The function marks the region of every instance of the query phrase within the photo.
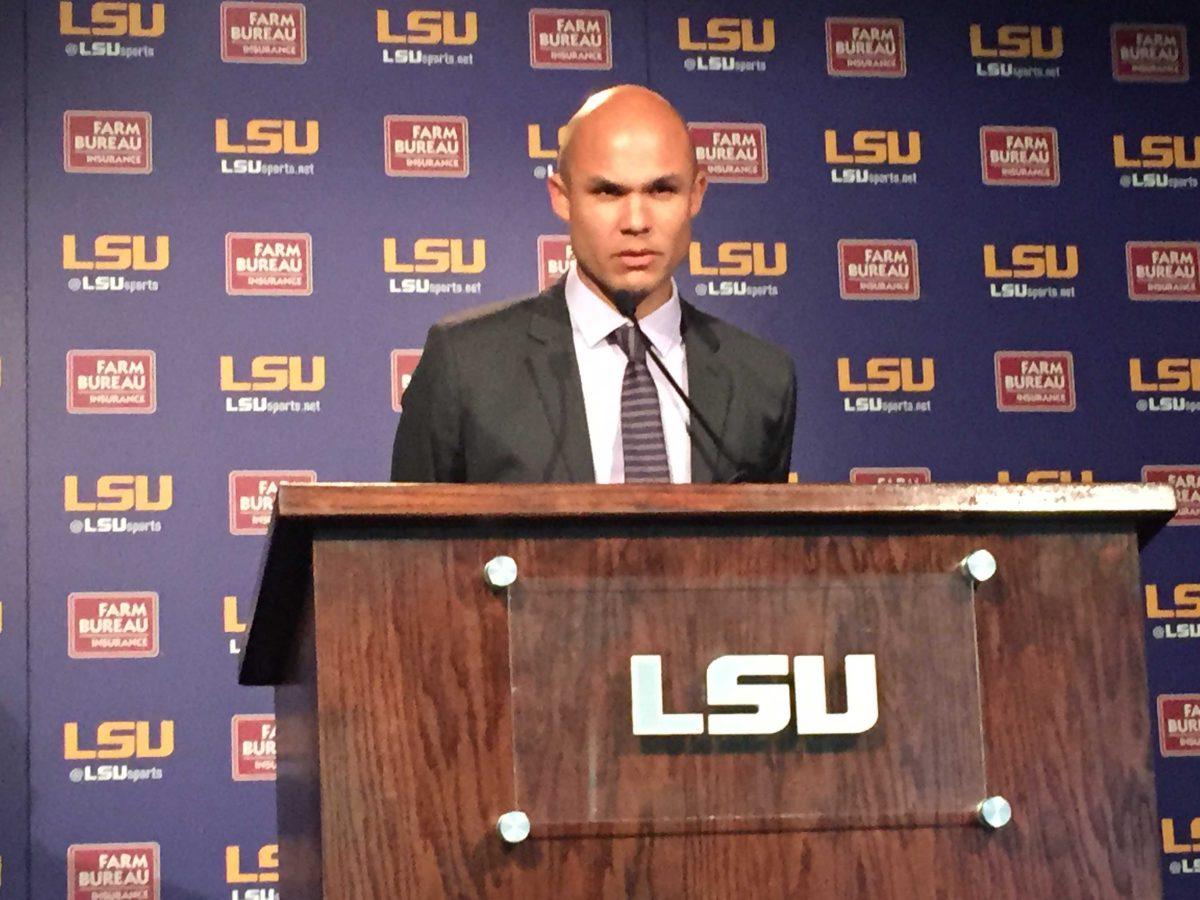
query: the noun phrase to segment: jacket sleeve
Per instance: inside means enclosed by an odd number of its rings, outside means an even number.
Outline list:
[[[466,480],[462,441],[460,387],[453,352],[443,326],[435,324],[429,331],[420,361],[402,398],[402,411],[396,432],[392,453],[391,480],[402,482],[461,482]]]
[[[774,448],[766,480],[772,482],[787,482],[790,473],[796,416],[797,382],[794,362],[789,361],[788,371],[789,379],[782,400],[783,406],[780,413],[780,425],[774,441]]]

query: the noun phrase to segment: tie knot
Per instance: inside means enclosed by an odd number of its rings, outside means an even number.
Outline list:
[[[629,323],[614,330],[608,337],[609,342],[619,346],[630,361],[645,365],[646,345],[640,333]]]

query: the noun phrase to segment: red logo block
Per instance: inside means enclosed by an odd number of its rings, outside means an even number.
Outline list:
[[[1129,295],[1132,300],[1200,300],[1200,242],[1141,242],[1131,241],[1126,244],[1127,279]]]
[[[312,239],[308,233],[232,233],[226,233],[226,290],[229,295],[265,296],[276,295],[310,295],[313,289],[312,266]]]
[[[83,414],[148,414],[156,412],[156,355],[152,350],[88,350],[78,349],[68,351],[66,361],[67,394],[66,395],[67,412]]]
[[[980,130],[980,147],[983,183],[989,185],[1012,186],[1057,186],[1060,181],[1059,155],[1057,130],[1051,127],[999,126],[983,126]]]
[[[1200,464],[1196,465],[1147,465],[1142,468],[1142,480],[1146,483],[1162,483],[1170,485],[1176,493],[1177,511],[1169,525],[1200,525]]]
[[[283,482],[300,483],[313,483],[318,479],[314,471],[278,470],[235,470],[229,474],[229,517],[230,533],[234,535],[263,535],[267,533],[279,485]]]
[[[840,294],[843,299],[858,300],[917,300],[920,295],[917,243],[911,240],[861,239],[841,239],[838,244]]]
[[[889,77],[904,77],[906,73],[906,57],[903,20],[891,18],[847,18],[831,17],[826,19],[827,73],[832,76]]]
[[[574,258],[568,235],[540,235],[537,240],[538,252],[539,290],[544,291],[564,277]]]
[[[872,485],[885,484],[892,485],[925,484],[931,483],[931,470],[926,467],[855,467],[850,470],[850,483],[857,485]]]
[[[157,592],[81,592],[68,594],[68,655],[75,659],[148,658],[157,656],[159,651],[159,609]]]
[[[124,900],[159,900],[161,875],[159,845],[155,842],[113,844],[74,844],[67,848],[68,900],[110,900],[115,897]]]
[[[758,123],[712,123],[687,123],[699,166],[713,183],[765,183],[768,179],[766,134],[765,125]]]
[[[1160,751],[1163,756],[1200,756],[1200,694],[1170,694],[1157,697]]]
[[[390,176],[423,177],[467,177],[470,170],[468,120],[461,116],[424,116],[390,115],[384,118],[385,146],[385,171]]]
[[[152,172],[152,124],[150,112],[142,112],[81,110],[67,110],[63,118],[63,158],[65,171],[81,173],[147,174]]]
[[[1066,351],[996,351],[994,358],[997,407],[1002,411],[1033,412],[1070,412],[1075,410],[1076,402],[1072,352]]]
[[[402,411],[402,401],[403,395],[420,360],[422,353],[421,349],[396,349],[391,351],[391,382],[392,410],[398,413]]]
[[[221,4],[221,58],[224,62],[239,63],[269,63],[302,64],[307,60],[306,19],[304,4],[275,2],[241,2],[237,0],[227,0]]]
[[[236,781],[249,781],[272,780],[276,779],[276,727],[274,715],[233,715],[231,722],[232,758],[232,778]]]
[[[529,15],[530,49],[530,63],[533,68],[590,69],[609,70],[612,66],[612,42],[610,13],[606,10],[531,9]]]
[[[1111,29],[1112,70],[1114,79],[1122,81],[1181,82],[1189,80],[1186,26],[1181,25],[1163,24],[1114,24]]]

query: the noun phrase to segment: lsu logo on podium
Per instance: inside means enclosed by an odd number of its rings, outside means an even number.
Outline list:
[[[226,294],[233,296],[310,296],[313,290],[312,269],[312,237],[306,233],[246,233],[230,232],[225,235],[226,263]]]
[[[175,747],[174,720],[162,720],[156,724],[149,721],[107,721],[99,723],[94,732],[82,737],[79,722],[66,722],[63,727],[64,741],[64,759],[69,761],[86,760],[163,759],[173,755]]]
[[[763,123],[689,122],[687,126],[699,166],[707,175],[710,182],[763,184],[768,181],[766,128]]]
[[[60,0],[59,5],[59,32],[61,36],[80,37],[117,37],[158,38],[166,32],[166,8],[164,3],[124,2],[112,2],[108,0],[98,0],[88,3],[75,0]]]
[[[1187,48],[1187,30],[1185,26],[1173,24],[1131,24],[1119,23],[1111,26],[1112,77],[1117,81],[1140,82],[1186,82],[1189,78],[1189,70]]]
[[[253,781],[276,780],[276,727],[274,714],[259,715],[234,715],[231,720],[232,777],[234,781]]]
[[[1200,756],[1200,694],[1164,694],[1157,697],[1160,754],[1165,757],[1178,756]]]
[[[77,234],[62,234],[62,268],[67,271],[163,271],[170,265],[170,236],[164,235],[100,234],[93,239],[90,251],[81,252]],[[152,257],[148,250],[148,244],[152,239],[154,249]]]
[[[272,884],[280,881],[278,850],[278,844],[266,844],[258,847],[254,853],[253,862],[244,862],[242,848],[237,845],[226,845],[225,850],[225,883],[230,886],[241,886],[257,884]],[[275,894],[273,890],[254,893],[247,891],[237,896],[238,900],[274,900]]]
[[[997,351],[994,355],[994,366],[997,410],[1011,412],[1072,412],[1077,408],[1072,353],[1068,351],[1031,351]]]
[[[378,44],[389,44],[431,46],[470,46],[476,44],[478,37],[478,14],[469,10],[462,14],[462,23],[458,21],[459,13],[443,10],[413,10],[406,13],[403,31],[392,31],[391,11],[379,8],[376,12],[376,36]]]
[[[1131,241],[1126,243],[1126,263],[1128,292],[1131,300],[1142,301],[1177,300],[1186,301],[1200,301],[1200,242],[1161,242]]]
[[[1001,249],[997,244],[984,244],[983,249],[983,274],[989,281],[990,296],[996,298],[1067,298],[1076,296],[1075,285],[1056,283],[1074,279],[1080,274],[1078,245],[1069,244],[1062,246],[1051,244],[1019,244]],[[1034,281],[1050,282],[1043,285],[1029,284]]]
[[[89,350],[78,349],[68,351],[66,359],[67,377],[67,411],[74,414],[153,414],[156,410],[156,353],[151,350]]]
[[[1200,463],[1186,465],[1147,465],[1142,468],[1142,481],[1146,483],[1161,483],[1170,485],[1175,492],[1177,504],[1177,514],[1170,520],[1169,525],[1200,525]]]
[[[837,246],[838,252],[840,297],[847,300],[917,300],[920,296],[920,287],[917,248],[916,242],[912,240],[880,239],[840,239]]]
[[[467,177],[470,170],[468,120],[461,116],[425,116],[389,115],[384,118],[385,153],[385,171],[389,176],[404,177]]]
[[[160,846],[155,842],[139,843],[73,844],[68,847],[66,862],[69,900],[109,900],[118,896],[122,900],[159,900],[161,887]]]
[[[157,592],[73,592],[68,595],[68,656],[73,659],[149,658],[159,656],[159,600]]]
[[[1057,129],[1053,127],[1029,126],[982,126],[980,130],[980,148],[983,183],[987,185],[1012,186],[1057,186],[1060,181],[1058,141]]]
[[[422,355],[422,349],[392,349],[390,356],[392,410],[397,413],[402,413],[403,395],[409,384]]]
[[[611,18],[608,10],[535,9],[529,11],[530,65],[534,68],[582,69],[607,70],[612,69],[612,39]]]
[[[825,20],[827,71],[829,76],[879,77],[906,77],[906,55],[903,20],[896,18],[862,18],[830,17]]]
[[[152,118],[149,112],[92,110],[66,110],[63,115],[63,159],[64,171],[73,173],[128,174],[150,174],[152,170]]]
[[[221,58],[224,63],[267,63],[304,64],[307,58],[306,21],[305,5],[298,3],[272,2],[245,2],[241,0],[224,0],[220,9],[221,41]]]
[[[901,485],[928,484],[932,482],[930,469],[926,467],[855,467],[850,470],[849,480],[851,484],[860,485]]]
[[[266,535],[280,483],[314,483],[317,479],[316,472],[309,470],[234,470],[229,474],[229,517],[230,533],[234,535]]]
[[[544,291],[565,276],[570,265],[574,258],[568,235],[539,235],[537,242],[538,264],[538,279],[539,291]]]

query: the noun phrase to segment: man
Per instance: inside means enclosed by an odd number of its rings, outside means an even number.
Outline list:
[[[795,373],[790,358],[781,350],[680,301],[672,275],[689,251],[692,218],[699,213],[708,182],[698,167],[684,120],[664,98],[646,88],[626,84],[593,95],[569,122],[560,142],[559,164],[548,185],[552,208],[568,225],[575,262],[564,279],[539,296],[471,311],[439,322],[429,332],[421,360],[405,393],[393,450],[392,480],[462,482],[785,481],[789,468],[795,416]],[[692,416],[647,352],[643,334],[700,415]],[[620,310],[635,311],[641,334]]]

